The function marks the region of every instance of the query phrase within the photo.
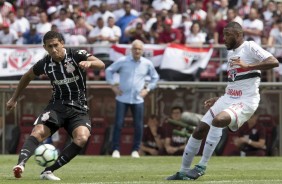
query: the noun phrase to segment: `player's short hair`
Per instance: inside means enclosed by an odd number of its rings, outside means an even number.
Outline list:
[[[49,31],[44,35],[43,39],[43,43],[46,44],[46,41],[52,39],[56,39],[57,38],[60,42],[63,41],[64,41],[63,35],[62,34],[55,31]]]
[[[233,22],[229,22],[225,27],[226,28],[230,28],[238,30],[238,31],[242,31],[242,26],[237,22],[231,21]]]

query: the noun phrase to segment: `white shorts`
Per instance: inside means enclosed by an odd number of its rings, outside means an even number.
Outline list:
[[[221,96],[216,102],[206,113],[202,119],[201,121],[206,123],[211,126],[213,120],[216,115],[223,111],[227,112],[230,116],[231,117],[231,121],[229,125],[228,126],[232,131],[236,131],[248,120],[249,120],[256,110],[258,106],[258,104],[253,104],[252,107],[251,107],[244,102],[244,100],[233,100],[225,96]]]

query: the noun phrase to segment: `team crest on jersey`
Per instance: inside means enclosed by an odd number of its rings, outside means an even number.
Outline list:
[[[75,68],[71,63],[67,62],[65,66],[66,66],[66,71],[69,73],[73,73],[75,70]]]
[[[41,118],[42,121],[47,121],[50,117],[49,113],[50,115],[50,111],[45,113],[44,113]]]
[[[50,62],[48,66],[50,67],[53,67],[57,65],[53,62],[52,62],[51,63]]]
[[[232,69],[228,71],[228,78],[229,78],[233,81],[235,81],[237,73],[237,69]]]

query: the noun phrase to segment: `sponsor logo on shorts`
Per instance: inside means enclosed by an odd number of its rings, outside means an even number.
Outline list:
[[[50,117],[49,113],[50,115],[50,111],[49,111],[45,113],[44,113],[41,118],[42,121],[47,121]]]

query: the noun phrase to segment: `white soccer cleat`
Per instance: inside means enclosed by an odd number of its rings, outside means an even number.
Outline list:
[[[112,154],[112,157],[115,158],[120,158],[120,152],[118,150],[114,150]]]
[[[13,171],[15,178],[21,178],[22,176],[23,171],[24,173],[24,166],[20,165],[17,165],[13,167]]]
[[[131,157],[134,158],[140,158],[140,156],[138,152],[139,151],[134,151],[131,153]]]
[[[45,180],[61,180],[61,179],[55,176],[52,172],[53,171],[47,171],[43,172],[40,176],[40,179]]]

